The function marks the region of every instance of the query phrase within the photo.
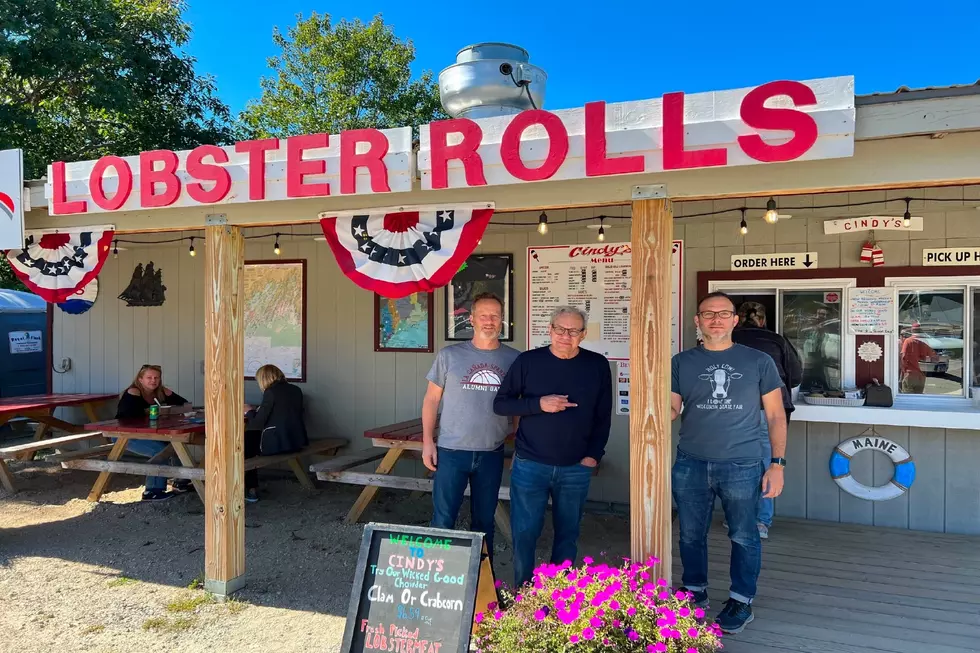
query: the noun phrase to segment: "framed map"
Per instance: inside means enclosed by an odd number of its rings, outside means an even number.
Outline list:
[[[473,329],[469,319],[473,298],[482,293],[490,292],[497,296],[504,304],[500,340],[506,342],[513,341],[513,254],[482,254],[470,256],[446,287],[445,297],[446,341],[457,341],[470,340],[473,336]]]
[[[376,293],[374,310],[375,318],[375,352],[405,352],[430,353],[434,351],[433,327],[432,317],[433,313],[433,294],[425,292],[417,292],[398,299],[386,298]]]
[[[244,346],[245,378],[251,380],[261,365],[274,364],[282,370],[287,380],[306,382],[306,260],[258,260],[245,262],[244,297]]]

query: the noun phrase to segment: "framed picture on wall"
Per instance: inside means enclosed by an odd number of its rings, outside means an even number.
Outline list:
[[[501,341],[513,341],[513,307],[514,303],[513,288],[513,254],[481,254],[470,256],[446,287],[445,298],[446,341],[463,341],[473,338],[473,329],[469,319],[473,298],[483,293],[492,293],[502,300],[504,305]]]
[[[398,299],[386,298],[376,293],[374,310],[375,352],[405,352],[430,353],[434,351],[433,323],[433,294],[425,292],[417,292]]]
[[[306,382],[306,324],[307,320],[306,283],[306,260],[257,260],[245,262],[244,289],[244,348],[245,378],[251,380],[259,368],[266,364],[273,364],[282,370],[287,380]]]

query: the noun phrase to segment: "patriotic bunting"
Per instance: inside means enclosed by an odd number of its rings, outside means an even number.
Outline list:
[[[28,233],[25,249],[9,249],[6,254],[11,267],[15,274],[30,290],[50,303],[63,303],[85,287],[98,276],[107,258],[114,233],[114,226],[72,228]]]
[[[320,213],[322,230],[342,271],[357,285],[386,297],[396,299],[421,291],[430,292],[447,284],[477,246],[494,212],[493,204],[485,203],[473,205],[407,207],[340,214]]]

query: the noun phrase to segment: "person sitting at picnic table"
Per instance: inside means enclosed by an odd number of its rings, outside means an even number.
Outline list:
[[[145,419],[151,405],[182,407],[190,403],[180,395],[163,385],[161,366],[148,364],[142,366],[133,381],[120,397],[116,413],[116,419]],[[178,479],[173,482],[173,492],[167,492],[167,477],[147,476],[142,501],[162,500],[192,490],[191,481],[184,479]],[[130,439],[126,446],[128,452],[153,459],[169,446],[168,442],[154,440]],[[177,465],[172,455],[167,460],[155,461],[162,464]]]
[[[277,455],[301,450],[309,444],[308,436],[304,419],[304,399],[302,391],[298,386],[288,383],[282,370],[274,365],[269,364],[261,366],[256,372],[255,378],[260,389],[263,393],[261,405],[257,408],[245,405],[246,424],[244,442],[244,458],[249,458],[260,455]],[[254,503],[258,501],[258,475],[256,469],[245,471],[244,480],[247,502]]]

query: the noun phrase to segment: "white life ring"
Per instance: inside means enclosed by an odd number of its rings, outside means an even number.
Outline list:
[[[892,441],[876,436],[860,436],[843,441],[835,447],[830,460],[830,471],[834,480],[841,489],[855,497],[872,501],[885,501],[899,497],[911,487],[915,478],[915,465],[913,459],[903,447]],[[865,450],[882,452],[889,456],[895,466],[893,475],[889,482],[877,487],[870,487],[860,483],[851,476],[850,469],[851,457]]]

